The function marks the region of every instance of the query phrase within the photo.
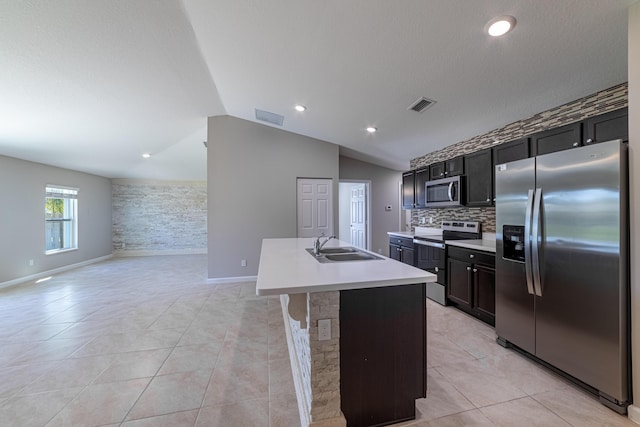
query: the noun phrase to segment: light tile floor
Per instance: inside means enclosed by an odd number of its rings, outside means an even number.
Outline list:
[[[206,283],[206,256],[169,256],[161,257],[117,258],[57,275],[48,281],[0,290],[0,426],[262,426],[271,427],[300,425],[278,297],[256,298],[254,283],[215,285]],[[402,425],[433,426],[499,425],[504,426],[631,426],[636,425],[599,404],[596,400],[526,358],[496,345],[493,329],[460,312],[428,301],[428,398],[417,400],[417,420]]]
[[[207,256],[168,256],[161,257],[118,258],[60,274],[45,282],[18,286],[0,291],[0,426],[92,426],[111,425],[134,426],[293,426],[300,424],[288,355],[279,297],[259,298],[255,296],[255,282],[221,285],[207,284]]]

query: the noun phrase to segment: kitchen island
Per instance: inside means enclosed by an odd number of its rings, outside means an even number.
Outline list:
[[[313,247],[313,239],[263,239],[256,290],[258,295],[280,295],[289,351],[302,425],[322,426],[350,426],[387,425],[415,418],[415,399],[426,396],[426,339],[425,282],[436,281],[436,275],[381,256],[374,260],[320,263],[307,249]],[[345,242],[332,240],[324,248],[351,246]]]

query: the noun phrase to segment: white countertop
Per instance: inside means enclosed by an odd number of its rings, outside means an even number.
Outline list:
[[[437,279],[436,275],[377,254],[383,260],[319,263],[306,249],[313,247],[314,238],[287,238],[285,239],[263,239],[256,288],[257,295],[275,295],[355,289],[433,282]],[[348,243],[334,239],[328,242],[324,247],[352,246]]]
[[[414,237],[414,232],[410,231],[395,231],[393,232],[387,232],[388,235],[393,236],[405,237],[412,238]]]
[[[430,237],[442,237],[442,229],[438,228],[430,227],[415,227],[414,231],[399,231],[387,232],[388,236],[389,235],[404,237],[413,238],[416,236],[421,237],[419,236]]]
[[[483,239],[451,240],[445,240],[446,245],[462,247],[477,250],[495,253],[496,249],[495,233],[486,232],[482,234]],[[416,236],[432,237],[437,236],[442,237],[442,229],[417,227],[416,226],[415,231],[411,232],[404,231],[390,232],[386,233],[389,235],[414,238]]]
[[[479,239],[475,240],[448,240],[444,243],[451,246],[455,246],[462,247],[477,250],[496,253],[496,241],[488,239]]]
[[[482,234],[482,239],[474,240],[454,240],[444,242],[448,245],[462,247],[477,250],[495,253],[496,251],[496,234],[492,232],[486,232]]]

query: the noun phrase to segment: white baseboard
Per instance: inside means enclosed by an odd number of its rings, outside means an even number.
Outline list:
[[[633,405],[629,405],[627,409],[628,413],[628,418],[633,422],[637,424],[640,424],[640,407],[638,406]]]
[[[257,281],[257,276],[237,276],[235,277],[213,278],[208,278],[206,283],[213,284],[218,284],[233,283]]]
[[[206,248],[202,248],[200,249],[179,249],[157,250],[118,250],[114,251],[114,256],[119,257],[131,257],[148,256],[171,255],[199,255],[208,253]]]
[[[103,261],[112,258],[114,254],[110,254],[105,256],[96,258],[81,262],[64,266],[50,270],[45,271],[41,272],[31,275],[22,277],[8,281],[0,283],[0,289],[21,284],[26,282],[33,281],[56,274],[62,272],[74,269],[91,264]]]

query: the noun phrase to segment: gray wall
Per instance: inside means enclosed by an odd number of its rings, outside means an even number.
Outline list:
[[[339,172],[341,180],[371,180],[370,192],[371,204],[370,218],[371,224],[371,250],[388,256],[388,231],[399,231],[400,224],[399,189],[399,183],[401,179],[401,172],[342,156],[340,158]],[[392,211],[385,211],[385,205],[392,205]]]
[[[113,220],[113,253],[119,256],[134,255],[179,254],[206,253],[207,249],[207,181],[163,181],[132,179],[112,179]]]
[[[0,237],[2,241],[0,248],[0,284],[27,276],[73,264],[79,263],[111,254],[111,183],[109,179],[97,176],[7,157],[0,155],[0,194],[5,194],[0,211]],[[78,203],[78,250],[48,255],[45,255],[44,196],[47,183],[79,188]],[[29,266],[29,260],[34,260],[34,266]]]
[[[208,260],[209,278],[221,278],[251,276],[257,275],[262,238],[272,238],[297,237],[296,178],[333,178],[334,210],[334,219],[337,219],[338,203],[338,146],[330,143],[228,116],[209,117],[208,126]],[[247,267],[241,267],[241,259],[247,259]]]

